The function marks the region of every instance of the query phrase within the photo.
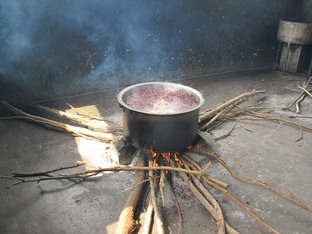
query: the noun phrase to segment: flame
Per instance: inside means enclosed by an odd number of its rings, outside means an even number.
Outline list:
[[[173,166],[173,167],[177,165],[178,167],[182,167],[183,165],[183,164],[179,158],[180,156],[180,152],[173,152],[158,153],[151,151],[149,152],[153,159],[153,166],[157,167],[158,166]]]
[[[180,159],[181,152],[165,152],[163,153],[155,152],[151,149],[149,149],[148,152],[153,158],[153,166],[157,167],[158,166],[163,166],[182,167],[183,165],[182,161]],[[185,148],[188,150],[189,150],[193,148],[193,145],[190,145]]]
[[[191,145],[186,148],[189,150],[193,148],[193,145]]]

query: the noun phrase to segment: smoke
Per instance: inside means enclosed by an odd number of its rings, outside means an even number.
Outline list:
[[[130,1],[122,0],[110,1],[82,0],[70,1],[40,0],[42,1],[4,0],[0,4],[0,23],[1,27],[0,34],[2,45],[0,51],[1,58],[0,65],[0,74],[2,82],[7,85],[13,84],[32,91],[38,90],[46,96],[62,94],[69,91],[68,87],[79,92],[81,88],[94,89],[120,86],[142,80],[151,80],[168,79],[169,73],[173,71],[175,65],[180,61],[173,55],[182,45],[180,36],[182,32],[174,21],[177,13],[178,1]],[[165,9],[162,4],[166,4]]]
[[[22,97],[28,89],[28,95],[33,94],[40,96],[52,97],[105,88],[118,87],[142,81],[170,80],[185,74],[199,74],[205,72],[213,72],[221,68],[227,70],[236,67],[250,66],[252,61],[260,57],[261,53],[270,56],[272,52],[274,36],[268,41],[262,39],[268,36],[268,27],[271,34],[278,22],[278,14],[288,5],[277,0],[259,3],[255,0],[251,3],[240,0],[235,2],[226,0],[222,1],[193,1],[173,0],[169,1],[123,0],[39,0],[1,0],[0,5],[0,36],[1,40],[0,55],[0,84],[9,95],[10,90],[20,90]],[[256,64],[267,63],[268,59],[264,57]],[[276,22],[271,24],[273,17]]]

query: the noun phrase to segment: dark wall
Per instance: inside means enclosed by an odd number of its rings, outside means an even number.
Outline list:
[[[1,40],[0,55],[0,84],[1,98],[22,97],[27,99],[50,98],[101,89],[124,86],[135,82],[177,79],[186,76],[237,70],[272,65],[276,52],[276,34],[279,18],[292,18],[296,11],[298,0],[209,0],[201,1],[173,0],[167,1],[129,0],[87,0],[1,0],[0,5],[0,36]]]
[[[298,6],[297,13],[296,17],[298,21],[308,23],[312,23],[312,0],[302,0]]]

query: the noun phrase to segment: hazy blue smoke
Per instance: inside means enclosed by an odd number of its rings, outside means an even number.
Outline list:
[[[96,87],[106,87],[135,82],[139,77],[143,77],[147,80],[162,77],[164,73],[171,70],[175,63],[174,58],[169,54],[176,50],[181,41],[172,40],[172,35],[176,35],[182,32],[173,22],[175,15],[174,4],[156,1],[128,1],[124,0],[108,1],[90,1],[78,0],[72,1],[42,0],[38,1],[24,0],[2,0],[0,4],[0,20],[1,28],[0,35],[2,43],[0,54],[2,58],[0,62],[0,74],[7,83],[17,83],[43,89],[68,82],[72,84],[97,84]],[[161,4],[167,4],[166,9]]]
[[[126,85],[142,81],[159,80],[169,80],[184,74],[199,74],[268,64],[274,52],[276,42],[275,33],[281,13],[291,10],[295,0],[284,1],[274,0],[270,1],[244,0],[231,1],[227,0],[196,1],[176,0],[68,0],[0,0],[0,7],[0,87],[12,87],[12,89],[29,90],[42,96],[57,96],[69,93]]]

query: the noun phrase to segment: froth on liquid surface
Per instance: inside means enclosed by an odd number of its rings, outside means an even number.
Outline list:
[[[178,113],[187,111],[196,107],[200,103],[193,94],[187,92],[181,89],[163,88],[152,89],[140,90],[130,94],[125,97],[125,103],[134,109],[141,111],[162,114]]]

